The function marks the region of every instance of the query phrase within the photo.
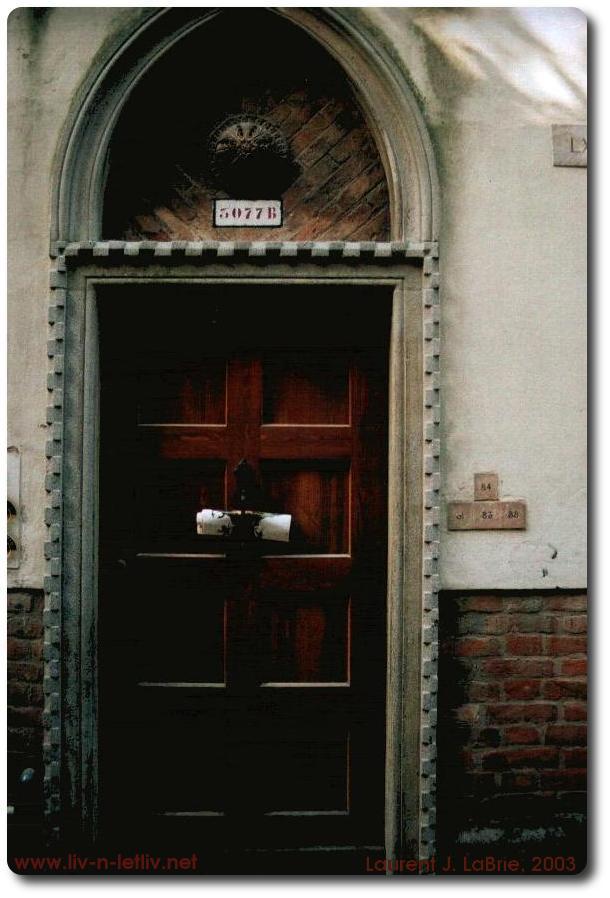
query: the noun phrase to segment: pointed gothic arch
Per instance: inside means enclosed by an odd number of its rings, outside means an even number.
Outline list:
[[[347,10],[325,8],[317,10],[291,8],[274,11],[306,31],[341,65],[363,110],[385,168],[390,190],[390,240],[422,242],[438,239],[439,215],[438,184],[433,152],[423,117],[404,72],[399,69],[388,53]],[[108,152],[119,116],[132,91],[163,56],[182,39],[223,13],[217,9],[183,9],[145,11],[141,24],[136,29],[118,36],[113,47],[99,60],[84,85],[68,117],[57,155],[57,172],[52,206],[51,243],[102,239],[103,196],[108,166]]]

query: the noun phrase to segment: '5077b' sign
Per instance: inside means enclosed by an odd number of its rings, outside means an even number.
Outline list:
[[[214,200],[214,227],[280,227],[282,223],[282,200],[227,200]]]

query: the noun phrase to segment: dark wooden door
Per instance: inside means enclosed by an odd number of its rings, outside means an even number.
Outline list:
[[[114,845],[199,851],[202,871],[223,868],[254,870],[263,855],[272,871],[292,852],[316,866],[317,850],[357,853],[383,844],[386,650],[387,388],[389,301],[387,293],[355,287],[114,288],[100,303],[101,358],[100,739],[101,834]],[[292,514],[290,542],[233,543],[196,535],[195,514],[202,508],[232,508],[235,466],[244,457],[257,473],[264,510]]]

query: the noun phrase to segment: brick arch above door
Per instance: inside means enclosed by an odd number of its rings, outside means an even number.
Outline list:
[[[65,120],[63,132],[56,153],[57,165],[52,202],[50,238],[52,256],[61,253],[67,242],[102,239],[104,200],[112,146],[122,111],[140,84],[182,39],[199,30],[205,31],[214,20],[227,14],[226,10],[182,8],[144,9],[135,29],[132,22],[108,40],[104,53],[95,60]],[[365,23],[345,10],[324,8],[314,10],[291,8],[274,11],[273,16],[286,20],[314,40],[339,65],[365,119],[386,173],[389,204],[389,240],[423,242],[438,239],[440,214],[439,189],[434,153],[424,119],[414,94],[409,73],[398,64],[392,46],[381,43]],[[195,106],[216,89],[220,75],[210,83],[181,84],[179,94],[191,96]],[[156,117],[158,132],[167,127],[166,114],[177,98],[163,87],[157,97]]]
[[[264,10],[226,12],[180,40],[140,81],[122,110],[110,146],[108,178],[104,195],[103,231],[106,238],[137,240],[377,240],[390,240],[390,202],[386,172],[374,136],[342,68],[319,43],[285,18]],[[242,142],[235,150],[242,153],[252,127],[267,128],[283,146],[285,157],[271,155],[270,171],[254,167],[241,188],[230,185],[219,172],[212,137],[226,121],[230,137]],[[283,218],[281,227],[217,227],[214,220],[214,200],[246,198],[282,200]],[[273,172],[283,163],[287,176],[278,184]],[[230,161],[229,170],[246,164],[242,156]]]

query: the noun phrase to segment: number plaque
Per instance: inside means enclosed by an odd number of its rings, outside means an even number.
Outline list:
[[[448,530],[483,530],[526,529],[526,503],[522,500],[511,500],[483,501],[479,500],[471,502],[448,502]]]
[[[214,227],[221,228],[258,227],[263,228],[282,227],[282,200],[241,200],[227,199],[227,200],[214,200]]]
[[[474,496],[475,500],[497,500],[499,497],[499,479],[497,473],[475,473],[474,478]]]

